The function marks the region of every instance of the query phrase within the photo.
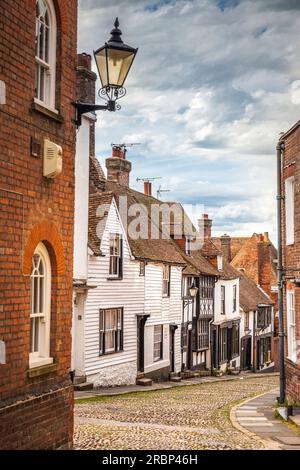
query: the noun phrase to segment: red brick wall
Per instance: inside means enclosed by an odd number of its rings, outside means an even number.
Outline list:
[[[300,277],[300,127],[296,127],[291,133],[284,138],[283,165],[282,192],[284,196],[284,180],[291,176],[295,176],[295,241],[294,245],[285,246],[285,204],[283,200],[283,215],[282,219],[283,229],[283,262],[286,269],[286,280],[284,292],[284,326],[286,332],[286,287],[294,288],[296,297],[296,339],[300,345],[300,288],[296,287],[293,281],[295,277]],[[300,354],[298,345],[298,365],[286,359],[286,391],[288,400],[292,402],[300,402]],[[287,343],[286,345],[286,355],[287,353]]]
[[[35,0],[1,0],[0,5],[0,79],[6,83],[6,105],[0,105],[0,338],[6,345],[6,364],[0,365],[0,448],[56,448],[72,442],[72,392],[69,375],[71,350],[72,274],[74,182],[75,130],[72,120],[74,112],[71,102],[76,98],[76,48],[77,0],[55,0],[58,20],[57,74],[56,105],[60,119],[55,119],[37,111],[33,106],[35,79]],[[50,355],[54,358],[55,370],[33,378],[28,375],[29,361],[30,265],[32,253],[41,240],[48,248],[52,266],[51,332]],[[63,147],[63,172],[53,180],[43,178],[43,142],[46,137]],[[39,158],[31,156],[31,142],[32,138],[42,146]]]

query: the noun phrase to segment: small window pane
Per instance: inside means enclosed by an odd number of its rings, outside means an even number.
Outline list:
[[[34,321],[34,352],[38,352],[39,350],[39,334],[40,320],[39,318],[35,318]]]

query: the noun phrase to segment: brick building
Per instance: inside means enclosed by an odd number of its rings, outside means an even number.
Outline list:
[[[290,404],[300,403],[300,190],[300,120],[293,127],[282,136],[279,143],[281,144],[282,174],[281,184],[282,190],[282,229],[283,245],[282,250],[284,274],[284,290],[283,294],[284,304],[284,330],[286,335],[285,346],[286,398]]]
[[[0,80],[2,93],[0,103],[0,352],[0,449],[45,449],[68,448],[72,445],[73,419],[73,392],[70,378],[73,240],[75,127],[72,121],[74,110],[71,104],[76,95],[76,50],[77,0],[1,0],[0,5]]]

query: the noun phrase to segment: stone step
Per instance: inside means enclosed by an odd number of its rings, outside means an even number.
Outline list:
[[[181,371],[181,375],[180,373],[182,379],[187,379],[192,378],[199,377],[199,374],[196,372],[190,370],[186,370],[182,372]]]
[[[74,379],[74,385],[78,385],[86,382],[86,377],[84,376],[75,376]]]
[[[74,390],[77,391],[84,391],[93,390],[93,383],[85,382],[83,383],[79,383],[81,384],[74,385]]]
[[[294,424],[300,428],[300,414],[297,414],[289,416],[289,420]]]
[[[171,376],[170,379],[171,382],[181,382],[181,380],[182,380],[180,376]]]
[[[152,386],[152,379],[144,377],[140,378],[138,378],[136,379],[136,383],[137,385],[146,386]]]
[[[200,370],[198,371],[197,371],[200,377],[209,376],[211,375],[211,372],[208,370]]]
[[[146,375],[142,372],[140,372],[138,373],[136,378],[139,379],[146,377],[144,376]]]

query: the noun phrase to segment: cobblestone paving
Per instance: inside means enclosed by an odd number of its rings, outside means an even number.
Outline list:
[[[144,450],[169,450],[176,449],[185,450],[208,449],[260,449],[264,448],[263,444],[233,428],[229,418],[229,411],[233,405],[249,397],[266,392],[275,388],[278,384],[278,377],[264,377],[238,379],[233,381],[213,382],[192,386],[150,392],[135,393],[121,396],[107,397],[99,397],[97,401],[78,403],[75,407],[75,449],[82,449],[123,450],[127,449]]]

